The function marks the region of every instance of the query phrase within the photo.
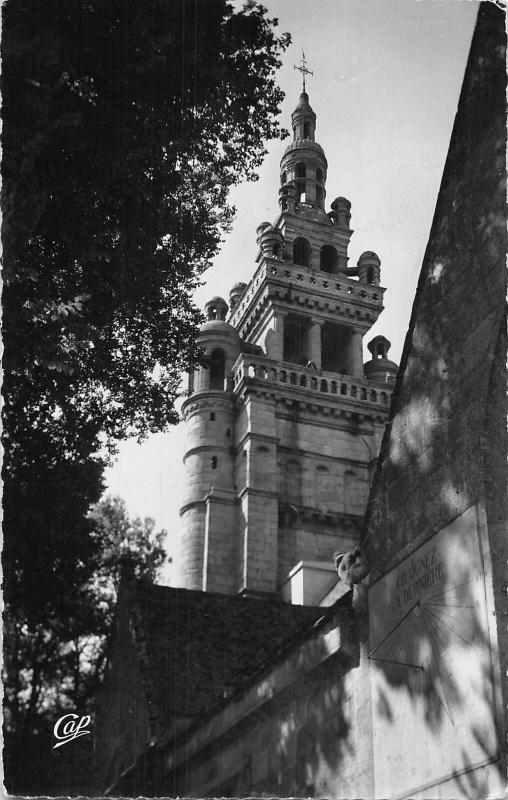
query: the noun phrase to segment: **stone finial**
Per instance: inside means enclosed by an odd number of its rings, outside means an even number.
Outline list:
[[[358,263],[362,263],[365,262],[377,264],[379,266],[381,262],[378,255],[373,251],[364,251],[361,255],[359,259]]]
[[[344,208],[347,210],[351,210],[351,202],[346,198],[342,196],[335,198],[331,205],[332,210],[337,210],[340,208]]]
[[[259,245],[263,256],[273,258],[282,258],[285,240],[281,231],[277,228],[270,226],[264,228],[258,238]]]
[[[344,197],[337,197],[331,204],[331,210],[330,217],[333,223],[340,227],[350,230],[351,208],[351,202]]]
[[[380,281],[380,268],[381,262],[377,254],[373,251],[366,251],[360,255],[357,263],[359,282],[365,284],[379,285]]]
[[[271,223],[269,222],[263,222],[257,226],[256,231],[256,240],[259,245],[260,238],[264,230],[271,227]]]
[[[364,372],[367,379],[375,383],[381,384],[394,385],[398,370],[398,365],[387,358],[391,344],[387,338],[379,334],[371,340],[367,346],[372,355],[372,359],[364,364]]]
[[[215,296],[205,304],[205,313],[208,321],[215,320],[220,320],[225,321],[228,309],[228,305],[224,299],[218,296]]]
[[[240,298],[247,286],[247,284],[243,282],[239,282],[234,284],[229,293],[230,309],[233,310],[235,309]]]
[[[381,358],[386,359],[391,345],[390,341],[382,335],[378,335],[371,340],[367,345],[368,349],[372,355],[373,359]]]

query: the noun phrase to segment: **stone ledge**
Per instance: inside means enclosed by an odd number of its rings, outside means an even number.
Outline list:
[[[190,735],[173,748],[165,763],[167,771],[173,771],[192,758],[200,758],[208,748],[217,746],[218,741],[225,736],[230,737],[235,727],[243,723],[249,718],[256,718],[259,714],[268,713],[264,708],[295,683],[295,678],[300,681],[303,675],[311,673],[330,658],[342,656],[345,662],[352,666],[357,665],[359,657],[355,619],[352,610],[344,604],[330,619],[326,619],[327,613],[324,609],[322,628],[311,632],[304,642],[292,648],[292,652],[280,656],[278,662],[252,682],[250,686],[228,700],[227,706],[219,710],[211,717],[198,725]],[[162,741],[159,746],[165,747]]]

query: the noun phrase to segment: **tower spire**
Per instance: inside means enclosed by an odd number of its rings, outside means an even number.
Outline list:
[[[303,49],[302,50],[302,54],[301,65],[294,65],[294,69],[295,69],[301,72],[303,80],[303,91],[305,94],[306,88],[306,75],[313,75],[313,71],[307,70],[307,63]]]

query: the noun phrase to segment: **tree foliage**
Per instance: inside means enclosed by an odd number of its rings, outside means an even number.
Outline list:
[[[39,794],[44,786],[37,786],[37,778],[47,782],[48,755],[52,748],[51,733],[55,721],[61,714],[75,711],[82,714],[93,713],[95,696],[101,679],[107,653],[107,639],[112,624],[122,559],[127,558],[137,577],[154,581],[158,578],[165,559],[164,541],[167,535],[165,530],[156,531],[153,519],[128,518],[124,501],[117,497],[107,497],[92,507],[88,515],[94,552],[87,565],[82,584],[71,592],[67,600],[65,617],[56,612],[34,624],[13,616],[7,620],[5,631],[9,639],[4,667],[5,673],[5,727],[9,779],[16,792],[34,791]],[[19,752],[31,753],[37,750],[44,766],[34,773],[27,769],[26,759],[19,762]],[[22,781],[35,779],[33,786]],[[41,741],[47,743],[45,749],[38,746]]]
[[[253,178],[264,154],[263,141],[280,133],[274,119],[281,96],[272,77],[284,39],[277,39],[261,8],[252,2],[239,14],[218,0],[134,3],[121,0],[50,0],[9,0],[4,11],[4,231],[6,296],[6,369],[12,391],[26,390],[27,378],[37,386],[38,418],[85,409],[97,428],[115,437],[157,429],[175,416],[172,407],[179,371],[185,367],[199,317],[189,297],[197,277],[209,263],[232,214],[227,204],[227,190],[241,179]]]
[[[255,1],[236,11],[222,0],[71,0],[8,0],[3,9],[3,200],[4,280],[5,570],[8,596],[35,617],[80,578],[80,564],[90,556],[89,526],[84,517],[87,505],[100,497],[105,444],[128,435],[143,435],[177,421],[174,406],[181,372],[188,363],[200,315],[190,299],[194,286],[216,251],[233,213],[227,202],[228,189],[240,180],[253,179],[264,154],[264,141],[282,134],[276,120],[281,94],[273,78],[288,37],[275,35],[275,23]]]
[[[102,471],[116,439],[162,430],[177,419],[174,407],[181,372],[195,354],[193,341],[201,318],[190,297],[203,271],[210,263],[232,218],[227,191],[239,181],[255,178],[266,140],[284,135],[276,121],[282,94],[273,79],[289,37],[275,34],[276,22],[253,0],[240,9],[220,0],[9,0],[3,6],[2,136],[4,403],[4,577],[6,608],[6,692],[10,730],[20,735],[34,729],[34,718],[43,719],[42,688],[68,681],[74,704],[85,694],[76,649],[62,647],[103,624],[89,579],[114,569],[117,541],[106,569],[104,544],[109,535],[103,508],[101,536],[96,536],[98,521],[86,513],[102,494]]]

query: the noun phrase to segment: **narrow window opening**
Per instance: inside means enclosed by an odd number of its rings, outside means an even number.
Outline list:
[[[306,364],[309,359],[307,351],[308,339],[308,330],[309,322],[307,318],[302,316],[289,314],[285,320],[283,342],[283,361],[293,364]],[[295,373],[296,380],[298,379]]]
[[[298,236],[294,241],[293,246],[293,259],[294,263],[305,267],[309,266],[311,254],[311,246],[307,239]]]
[[[214,471],[217,468],[218,460],[216,456],[212,456],[211,459],[210,464],[211,462],[211,467]]]
[[[329,273],[337,272],[338,258],[337,250],[332,245],[324,245],[320,251],[320,270]]]
[[[215,420],[215,412],[210,412],[210,420],[213,421]]]
[[[214,349],[211,354],[210,365],[210,388],[224,390],[225,370],[225,353],[220,349]]]

